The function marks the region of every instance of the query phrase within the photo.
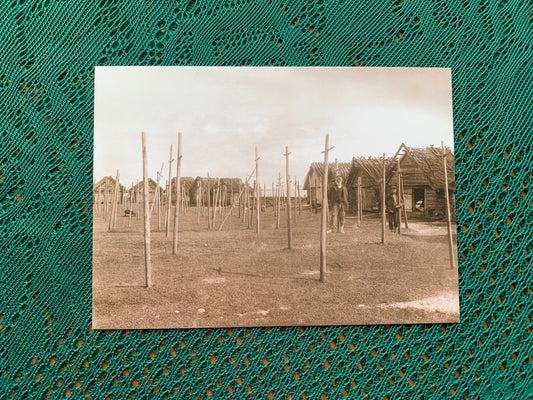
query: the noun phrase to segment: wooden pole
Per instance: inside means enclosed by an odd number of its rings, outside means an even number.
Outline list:
[[[173,157],[172,148],[172,144],[170,145],[169,168],[168,184],[167,193],[167,200],[166,219],[167,223],[166,224],[166,236],[168,239],[170,232],[170,226],[172,202],[172,187],[171,183],[172,177],[172,164],[173,160],[172,155]]]
[[[361,176],[357,176],[357,205],[358,223],[359,228],[362,224],[362,188],[361,186],[362,182]]]
[[[131,219],[133,211],[133,190],[134,192],[133,184],[133,180],[132,183],[132,187],[130,190],[130,197],[129,195],[130,201],[130,209],[128,221],[128,227],[132,226],[131,225]]]
[[[258,178],[259,177],[258,162],[259,160],[257,147],[255,147],[255,163],[256,185],[256,189],[255,193],[256,199],[256,231],[259,235],[260,231],[260,210],[261,212],[260,203],[260,197],[261,199],[260,192],[260,184]]]
[[[294,215],[293,217],[294,225],[296,225],[297,217],[297,178],[295,175],[294,188],[294,202],[293,209]]]
[[[276,229],[278,229],[280,228],[280,224],[281,204],[281,173],[279,173],[278,177],[278,181],[277,200],[277,214]]]
[[[164,167],[164,162],[161,167],[161,171],[157,173],[156,188],[155,187],[154,197],[152,205],[150,209],[150,214],[152,214],[155,207],[157,198],[159,194],[160,180],[162,176],[162,172]]]
[[[219,189],[220,183],[219,178],[216,182],[215,180],[214,194],[214,198],[213,223],[213,229],[216,229],[216,218],[218,205],[219,195]]]
[[[108,189],[108,177],[106,176],[105,180],[104,199],[104,221],[107,221],[108,213]]]
[[[158,187],[157,190],[158,190],[157,199],[157,203],[158,221],[158,231],[162,230],[161,229],[161,187]]]
[[[288,152],[288,146],[286,146],[284,155],[286,159],[286,172],[287,204],[287,210],[288,232],[288,249],[292,249],[292,245],[291,243],[292,239],[291,212],[290,187],[289,161],[289,155],[292,154]]]
[[[180,192],[181,188],[180,185],[180,181],[182,150],[182,133],[178,131],[178,149],[177,154],[176,183],[176,206],[174,212],[173,242],[173,249],[172,254],[176,255],[178,251],[178,239],[179,217]]]
[[[400,165],[400,161],[398,158],[397,163],[398,181],[397,188],[397,192],[398,200],[400,204],[400,209],[398,215],[398,234],[401,235],[402,212],[403,205],[402,203],[403,199],[401,197],[401,188]]]
[[[386,189],[386,164],[385,153],[383,153],[383,158],[382,185],[382,229],[381,240],[382,244],[386,243],[385,235],[386,223],[386,193],[385,195]]]
[[[150,222],[149,203],[148,172],[148,165],[146,147],[146,141],[145,132],[142,132],[142,148],[143,170],[143,185],[144,189],[143,198],[144,222],[144,235],[145,269],[145,287],[148,288],[152,286],[151,273],[151,259],[150,236]]]
[[[400,172],[400,186],[399,190],[400,190],[403,207],[402,206],[404,213],[404,220],[405,228],[408,229],[408,222],[407,211],[405,205],[405,198],[403,180],[403,176]]]
[[[449,195],[448,178],[447,169],[446,150],[443,143],[441,141],[441,145],[443,156],[444,177],[445,183],[445,195],[447,215],[448,238],[449,244],[450,268],[455,268],[455,259],[453,245],[453,241],[451,221],[451,215]]]
[[[117,219],[117,215],[119,210],[119,199],[120,191],[119,174],[119,170],[117,170],[116,180],[115,185],[115,193],[114,204],[113,209],[114,207],[113,218],[113,225],[112,230],[114,231],[116,228]]]
[[[212,229],[211,228],[211,199],[210,180],[209,173],[207,173],[207,203],[208,223],[208,230]]]
[[[240,220],[241,216],[241,210],[242,196],[243,188],[239,182],[239,191],[240,193],[238,199],[238,217]]]
[[[298,197],[298,212],[299,216],[301,216],[301,212],[302,208],[301,203],[302,205],[301,201],[300,186],[299,180],[298,183],[297,187]]]
[[[116,223],[116,219],[115,218],[117,210],[118,187],[119,172],[117,169],[117,171],[116,178],[114,188],[113,197],[112,195],[111,213],[109,221],[108,230],[109,231],[113,231],[115,227]]]
[[[329,147],[329,134],[326,134],[325,143],[325,149],[322,153],[324,154],[324,174],[322,178],[322,201],[321,220],[320,243],[320,281],[325,283],[326,273],[326,263],[327,243],[326,239],[327,235],[327,222],[328,200],[327,196],[328,186],[328,154],[335,146]]]
[[[139,218],[140,210],[139,211],[140,190],[139,180],[137,178],[137,184],[135,188],[136,195],[135,199],[136,205],[136,212],[137,210],[136,216],[137,220]]]
[[[200,223],[200,200],[201,188],[200,190],[201,181],[199,181],[199,185],[196,190],[196,207],[197,221],[197,225],[201,224]]]
[[[254,226],[254,214],[256,205],[257,191],[257,185],[255,179],[252,193],[252,197],[251,201],[250,210],[251,214],[250,215],[250,226],[248,227],[253,228]]]

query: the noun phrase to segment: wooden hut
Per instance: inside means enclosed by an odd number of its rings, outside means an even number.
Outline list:
[[[137,202],[136,196],[138,192],[141,197],[141,199],[139,199],[139,202],[142,202],[142,197],[144,189],[144,185],[142,180],[138,182],[140,183],[134,185],[130,190],[132,194],[135,203],[136,202]],[[148,198],[150,203],[152,203],[154,199],[157,185],[156,181],[148,177],[149,194]],[[160,183],[160,187],[162,185],[161,181]]]
[[[221,178],[220,181],[222,192],[222,197],[225,206],[231,206],[237,197],[238,199],[239,192],[243,185],[243,181],[239,178]]]
[[[362,211],[379,211],[381,208],[381,199],[383,168],[383,158],[361,157],[357,158],[353,157],[349,174],[346,183],[349,196],[350,210],[357,213],[357,206],[358,202],[357,198],[359,190],[359,181],[361,187]],[[385,159],[386,177],[386,181],[389,181],[391,174],[391,158]]]
[[[187,204],[191,204],[191,190],[195,182],[195,177],[180,177],[180,187],[185,196]],[[175,205],[176,199],[175,197],[176,193],[176,177],[172,177],[171,189],[172,193],[171,194],[171,200],[173,205]],[[192,197],[193,204],[195,204],[194,199]],[[166,189],[165,192],[166,195]]]
[[[430,217],[440,217],[446,215],[444,170],[442,149],[438,147],[415,148],[409,147],[402,143],[390,164],[391,174],[389,181],[389,186],[398,183],[398,159],[402,177],[405,200],[405,207],[408,212],[417,212]],[[447,148],[446,153],[447,169],[451,211],[453,216],[455,213],[455,190],[454,157],[453,152]]]
[[[315,209],[322,204],[322,178],[324,174],[324,164],[320,162],[312,162],[305,178],[303,188],[307,193],[307,200],[313,209]],[[343,182],[346,183],[350,171],[351,163],[345,162],[340,162],[336,163],[328,163],[328,181],[331,185],[334,181],[336,176],[339,175],[343,178]]]
[[[94,204],[104,204],[106,197],[108,200],[108,202],[112,202],[113,197],[115,188],[116,180],[115,178],[110,176],[106,176],[96,183],[94,184],[93,193]],[[125,186],[119,183],[119,190],[118,203],[122,204],[124,200],[124,197],[128,192]]]

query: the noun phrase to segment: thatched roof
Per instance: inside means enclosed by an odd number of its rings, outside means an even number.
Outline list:
[[[303,190],[309,190],[309,179],[310,175],[314,172],[319,176],[324,176],[324,162],[312,162],[304,180]],[[338,170],[338,174],[343,178],[343,182],[347,182],[346,181],[350,172],[351,163],[347,162],[337,162]],[[331,182],[335,179],[336,173],[336,163],[328,163],[328,181]]]
[[[376,186],[379,185],[382,180],[383,174],[383,158],[371,157],[353,157],[349,175],[346,182],[347,186],[355,185],[355,180],[361,171],[369,177],[373,182],[374,180]],[[391,164],[392,158],[385,158],[385,172],[386,180],[390,179],[391,169]]]
[[[157,184],[153,179],[149,178],[148,177],[149,190],[151,191],[155,191]],[[138,185],[140,190],[143,190],[143,180],[141,180],[130,189],[136,190]],[[160,181],[160,185],[161,187],[161,183]]]
[[[407,147],[403,142],[392,161],[391,169],[397,171],[397,165],[396,160],[400,159],[400,166],[403,159],[408,156],[415,162],[427,179],[432,189],[436,190],[438,189],[442,190],[445,188],[443,158],[443,153],[442,149],[431,146],[424,148],[419,148]],[[445,147],[447,166],[447,172],[449,184],[453,187],[455,186],[454,159],[454,155],[451,149]]]
[[[209,186],[213,187],[220,181],[222,188],[225,188],[229,191],[232,187],[234,192],[239,192],[242,184],[243,186],[243,181],[239,178],[221,178],[209,177]],[[193,186],[197,187],[200,181],[203,188],[207,188],[208,178],[204,177],[198,177],[193,181]]]
[[[105,190],[106,186],[106,181],[108,190],[114,190],[116,179],[110,176],[106,176],[99,181],[94,184],[94,189],[97,193],[101,187],[101,190]],[[123,191],[127,191],[126,187],[119,182],[119,190]]]
[[[182,189],[186,192],[189,192],[195,182],[195,178],[193,177],[180,177],[180,186],[184,188]],[[176,183],[176,177],[172,177],[172,187],[175,188],[171,190],[175,191]]]

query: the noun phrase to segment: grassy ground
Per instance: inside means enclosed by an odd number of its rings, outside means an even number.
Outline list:
[[[282,229],[275,229],[275,219],[271,209],[262,215],[261,234],[254,233],[234,216],[229,218],[223,230],[208,231],[206,216],[197,225],[195,209],[191,209],[186,215],[180,215],[179,254],[172,256],[172,232],[167,239],[164,231],[157,231],[157,221],[152,220],[152,288],[144,289],[144,258],[142,217],[132,219],[130,228],[126,217],[118,217],[116,232],[107,232],[107,225],[100,216],[94,216],[93,283],[93,326],[98,329],[313,325],[375,324],[453,322],[459,319],[457,269],[450,269],[446,226],[442,223],[416,221],[398,237],[387,230],[387,244],[381,244],[381,220],[376,216],[365,216],[362,227],[357,227],[354,219],[348,219],[345,228],[346,234],[328,233],[327,270],[326,283],[319,282],[319,247],[320,215],[305,209],[293,228],[293,250],[287,250],[286,216],[282,215]]]

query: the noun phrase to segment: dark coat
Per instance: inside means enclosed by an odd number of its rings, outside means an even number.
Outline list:
[[[348,206],[348,192],[345,186],[343,184],[340,189],[338,188],[336,184],[332,186],[331,186],[328,191],[328,201],[329,205],[333,205],[336,201],[339,197],[340,198],[346,209]]]

